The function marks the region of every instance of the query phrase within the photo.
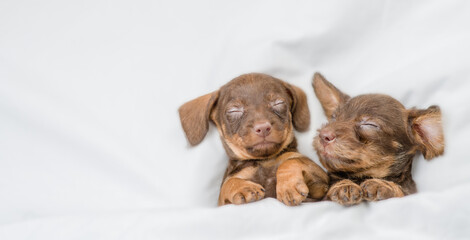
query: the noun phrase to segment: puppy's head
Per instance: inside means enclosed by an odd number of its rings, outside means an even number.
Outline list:
[[[421,151],[425,158],[430,159],[444,153],[444,139],[441,121],[441,114],[438,106],[432,106],[424,110],[413,109],[407,110],[401,103],[389,96],[377,94],[360,95],[352,98],[343,93],[316,72],[313,81],[313,87],[316,95],[319,100],[328,119],[328,123],[318,130],[318,134],[314,139],[313,145],[317,152],[321,162],[328,171],[335,172],[341,171],[357,173],[359,176],[384,177],[390,174],[391,166],[404,166],[404,160],[412,158],[417,151]],[[392,169],[396,171],[401,169]]]
[[[179,109],[182,126],[191,145],[195,145],[201,142],[208,131],[209,121],[214,122],[219,132],[225,148],[230,157],[240,160],[253,159],[261,159],[276,155],[292,142],[294,137],[293,128],[302,131],[307,130],[310,122],[310,116],[305,93],[299,88],[267,75],[254,73],[239,76],[223,86],[218,90],[195,99],[184,104]]]

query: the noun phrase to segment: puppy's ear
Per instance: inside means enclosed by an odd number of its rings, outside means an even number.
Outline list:
[[[438,106],[432,106],[425,110],[413,109],[409,110],[409,113],[408,117],[414,139],[415,139],[424,157],[428,160],[443,154],[444,152],[444,137],[441,119],[441,112]]]
[[[293,125],[296,130],[302,132],[308,130],[310,123],[310,114],[308,106],[307,99],[305,92],[299,88],[293,85],[283,82],[283,83],[291,96],[292,100],[292,104],[291,108],[292,118]]]
[[[203,139],[208,131],[209,127],[209,118],[211,111],[215,104],[218,98],[219,92],[220,91],[216,91],[197,98],[186,103],[181,106],[178,111],[183,129],[190,144],[194,146],[200,143]]]
[[[334,112],[338,107],[346,102],[350,97],[343,93],[332,84],[325,79],[319,72],[314,74],[312,85],[315,93],[321,104],[326,116],[330,120]]]

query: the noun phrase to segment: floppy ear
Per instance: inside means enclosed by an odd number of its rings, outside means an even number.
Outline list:
[[[409,110],[409,123],[411,127],[412,133],[424,157],[428,160],[443,154],[444,152],[444,137],[441,119],[441,114],[440,110],[438,106],[432,106],[425,110],[413,109]]]
[[[329,120],[330,120],[335,110],[341,105],[345,103],[350,97],[343,93],[332,84],[325,79],[319,72],[314,74],[312,85],[315,93],[321,104],[325,114]]]
[[[291,108],[292,118],[293,125],[296,130],[302,132],[308,130],[310,123],[310,114],[308,106],[307,99],[305,92],[299,88],[293,85],[283,82],[292,99],[292,104]]]
[[[194,146],[200,143],[203,139],[208,131],[209,127],[209,117],[212,109],[218,98],[219,92],[220,91],[216,91],[197,98],[186,103],[181,106],[178,111],[183,129],[190,144]]]

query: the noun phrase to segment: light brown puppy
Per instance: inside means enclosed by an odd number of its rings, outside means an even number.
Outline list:
[[[293,128],[302,131],[307,130],[310,122],[310,116],[305,94],[301,89],[265,74],[252,73],[239,76],[217,90],[188,102],[180,107],[179,112],[182,126],[191,145],[196,145],[202,141],[208,130],[209,122],[213,122],[218,130],[224,147],[229,157],[229,163],[221,187],[218,204],[241,204],[256,201],[266,197],[275,197],[287,205],[298,205],[307,198],[314,199],[322,199],[328,188],[328,176],[320,167],[308,158],[297,152],[297,145],[294,135]]]
[[[439,107],[433,106],[423,110],[415,109],[407,109],[398,101],[387,95],[375,94],[360,95],[352,98],[342,92],[316,72],[313,82],[313,87],[316,95],[320,102],[329,121],[319,131],[313,143],[322,164],[328,171],[330,178],[330,188],[327,194],[327,199],[346,205],[357,204],[363,200],[372,201],[404,196],[416,192],[416,187],[411,175],[412,161],[417,152],[421,152],[426,159],[431,159],[444,153],[444,138]]]

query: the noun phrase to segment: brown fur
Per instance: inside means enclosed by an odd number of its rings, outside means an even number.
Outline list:
[[[304,131],[308,129],[310,122],[310,116],[305,93],[299,88],[267,75],[254,73],[239,76],[216,91],[202,96],[186,103],[180,107],[179,112],[182,126],[191,145],[195,145],[201,142],[208,131],[209,121],[213,122],[218,130],[224,147],[229,157],[229,162],[222,184],[218,204],[240,204],[259,200],[265,197],[276,197],[287,205],[298,205],[307,198],[314,199],[321,199],[326,193],[328,185],[328,176],[321,168],[312,161],[297,152],[297,145],[293,130]]]
[[[314,138],[313,145],[323,166],[327,169],[330,177],[330,188],[327,194],[326,198],[344,205],[357,204],[363,200],[372,201],[381,200],[393,197],[400,197],[416,192],[416,187],[411,175],[412,159],[419,150],[427,160],[443,154],[444,150],[444,137],[442,127],[440,110],[436,105],[424,110],[412,109],[408,110],[401,103],[389,96],[380,94],[372,94],[360,95],[352,98],[342,92],[316,72],[313,81],[314,92],[322,105],[329,122],[318,130],[318,135]]]

